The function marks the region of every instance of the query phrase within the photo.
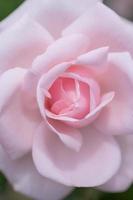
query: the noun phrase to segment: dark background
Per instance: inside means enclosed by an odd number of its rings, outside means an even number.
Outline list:
[[[76,189],[70,196],[65,199],[66,200],[133,200],[133,187],[132,187],[126,192],[118,194],[120,193],[116,193],[113,194],[109,193],[105,193],[101,192],[91,189],[84,188],[80,189]],[[6,179],[1,173],[0,176],[0,200],[27,200],[29,199],[19,194],[14,192]],[[22,0],[0,0],[0,20],[2,20],[4,18],[15,9],[24,1]],[[129,13],[131,14],[126,16],[126,17],[131,20],[133,19],[133,6],[132,9],[132,13]],[[105,0],[105,4],[106,2],[110,7],[111,5],[111,0]],[[114,0],[116,1],[118,0]]]

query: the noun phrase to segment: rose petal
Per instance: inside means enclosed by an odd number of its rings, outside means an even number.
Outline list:
[[[66,0],[68,1],[62,0],[37,0],[39,1],[33,0],[27,0],[26,2],[21,5],[18,9],[5,20],[1,23],[1,29],[4,29],[8,27],[18,20],[18,19],[22,17],[23,14],[27,13],[32,17],[35,19],[45,27],[56,37],[60,35],[60,32],[74,20],[83,13],[89,7],[93,4],[101,0],[83,0],[82,2],[79,0]],[[76,10],[75,8],[76,5]]]
[[[3,73],[0,77],[0,114],[4,108],[7,104],[8,103],[10,103],[10,98],[20,86],[21,83],[27,71],[25,69],[19,68],[13,68],[15,69],[11,69]]]
[[[106,6],[101,3],[97,3],[88,10],[84,15],[80,17],[73,23],[63,31],[63,35],[67,35],[75,33],[80,33],[84,34],[88,36],[90,40],[90,48],[94,49],[103,46],[109,46],[111,50],[119,51],[123,50],[121,51],[127,50],[133,53],[133,48],[132,44],[133,40],[132,34],[133,36],[133,26],[132,28],[127,25],[126,24],[117,14]]]
[[[107,134],[115,135],[120,134],[132,134],[133,132],[133,122],[132,118],[133,108],[133,103],[131,95],[133,90],[133,60],[131,56],[127,53],[113,53],[109,55],[109,60],[108,58],[109,64],[108,69],[104,74],[99,77],[99,84],[100,84],[103,91],[105,92],[109,90],[113,90],[115,93],[115,97],[113,101],[104,109],[100,117],[96,120],[94,125],[98,130]]]
[[[101,66],[103,67],[107,61],[107,57],[109,52],[109,47],[102,47],[97,49],[87,52],[89,53],[87,53],[82,55],[77,58],[77,62],[76,63],[85,66],[83,65],[88,66],[89,66],[90,69],[90,67],[93,68],[95,67],[96,69],[100,68],[99,71],[101,70]]]
[[[38,105],[40,109],[40,111],[43,117],[45,118],[45,110],[44,103],[45,97],[47,93],[48,92],[44,92],[47,91],[49,89],[52,84],[60,74],[64,72],[70,65],[70,63],[63,63],[58,65],[57,65],[53,68],[43,75],[39,81],[37,88],[37,99]]]
[[[111,180],[110,180],[106,183],[105,184],[100,186],[99,189],[104,191],[117,192],[122,192],[126,190],[131,186],[133,179],[133,161],[132,157],[133,147],[133,136],[131,135],[127,135],[125,136],[121,136],[117,137],[117,140],[120,145],[122,154],[122,163],[120,168],[118,172],[115,176],[113,176]]]
[[[114,92],[111,92],[104,94],[101,100],[101,103],[91,112],[87,115],[86,116],[84,119],[80,119],[80,120],[64,116],[62,116],[56,115],[52,113],[47,110],[46,111],[46,115],[50,118],[65,122],[67,124],[71,126],[76,128],[80,128],[88,125],[94,121],[98,116],[98,115],[102,109],[108,105],[113,99],[115,95]],[[100,118],[102,114],[101,114],[98,119]]]
[[[51,130],[56,133],[64,144],[68,147],[76,151],[77,152],[79,151],[82,145],[82,136],[79,130],[77,129],[75,129],[64,124],[58,121],[52,120],[50,118],[47,122]]]
[[[68,68],[67,72],[60,77],[71,78],[76,81],[77,81],[81,82],[79,84],[81,92],[80,91],[81,99],[83,96],[86,100],[84,103],[82,98],[81,102],[83,104],[80,106],[83,106],[86,101],[88,107],[89,101],[90,103],[90,111],[94,110],[96,107],[100,102],[100,88],[98,84],[93,77],[93,75],[91,78],[91,76],[88,69],[84,68],[81,66],[70,66],[72,67]],[[66,83],[68,86],[67,82]],[[77,112],[76,109],[75,111]]]
[[[37,73],[46,72],[52,67],[63,62],[68,62],[76,59],[77,57],[86,52],[89,46],[89,42],[88,37],[85,36],[81,34],[72,34],[72,35],[60,38],[61,39],[56,40],[53,44],[49,46],[46,52],[40,56],[39,55],[35,61],[34,60],[32,71]]]
[[[43,73],[45,73],[51,68],[58,64],[71,61],[75,59],[78,56],[85,52],[88,48],[88,38],[85,36],[81,34],[75,34],[70,36],[61,38],[53,43],[53,44],[49,46],[46,52],[40,56],[37,57],[34,62],[32,68],[27,75],[25,82],[25,87],[28,91],[28,92],[32,91],[32,94],[36,95],[35,94],[36,89],[38,80]]]
[[[44,102],[45,98],[48,94],[47,93],[48,90],[56,79],[61,75],[63,75],[63,74],[71,65],[71,63],[64,63],[57,65],[53,68],[43,75],[39,81],[37,88],[37,100],[40,110],[41,113],[44,118],[45,118],[47,110],[45,112]],[[87,84],[91,84],[89,85],[92,86],[91,90],[93,91],[97,90],[98,94],[99,92],[99,88],[97,88],[97,84],[96,86],[92,81],[93,80],[88,80]],[[74,74],[74,76],[72,73],[72,78],[73,76],[82,80],[78,75]],[[60,116],[55,115],[55,116],[57,119],[60,118]],[[71,77],[71,74],[68,73],[68,76]],[[85,81],[83,78],[83,83]],[[66,72],[66,74],[65,77],[67,74]],[[77,121],[76,118],[75,120]],[[54,114],[53,115],[54,117]],[[61,117],[62,118],[62,115]],[[78,121],[79,123],[79,120]]]
[[[9,181],[13,186],[15,190],[33,198],[39,200],[44,200],[44,196],[48,200],[57,200],[61,199],[67,195],[72,191],[72,188],[63,185],[50,180],[44,177],[40,176],[36,169],[32,160],[31,155],[24,156],[24,157],[15,161],[10,160],[8,156],[3,150],[0,146],[0,169],[5,175]]]
[[[35,129],[40,121],[40,116],[38,112],[28,111],[24,108],[23,101],[22,97],[23,95],[21,86],[23,81],[26,70],[19,68],[15,68],[7,71],[1,75],[0,80],[0,138],[1,144],[3,147],[8,153],[12,158],[16,158],[25,154],[26,153],[31,150],[32,143],[32,139]]]
[[[5,31],[0,34],[0,71],[3,71],[7,69],[20,66],[21,67],[29,67],[31,64],[34,58],[41,53],[44,52],[48,45],[53,41],[52,38],[48,32],[44,29],[36,22],[31,19],[27,16],[25,16],[21,19],[17,21],[14,25]]]
[[[41,125],[34,139],[33,150],[33,158],[36,166],[41,175],[45,176],[57,181],[66,185],[73,186],[88,186],[86,187],[96,186],[106,182],[109,179],[116,173],[119,167],[121,158],[119,148],[117,144],[113,138],[109,136],[102,134],[98,133],[93,129],[84,129],[82,135],[83,133],[83,144],[79,152],[76,152],[64,146],[60,140],[57,135],[49,131],[46,126]]]

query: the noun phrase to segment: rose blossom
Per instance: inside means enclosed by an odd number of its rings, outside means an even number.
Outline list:
[[[133,176],[132,170],[133,164],[132,157],[133,131],[132,114],[133,104],[132,100],[133,76],[133,61],[132,57],[133,51],[133,27],[124,22],[112,11],[101,3],[92,1],[60,1],[28,0],[16,12],[0,24],[1,33],[0,36],[0,62],[1,66],[0,89],[0,106],[1,110],[0,119],[0,125],[1,157],[0,168],[7,177],[16,190],[31,196],[36,199],[56,200],[60,199],[71,191],[73,187],[96,187],[102,190],[111,191],[122,191],[126,189],[131,185]]]

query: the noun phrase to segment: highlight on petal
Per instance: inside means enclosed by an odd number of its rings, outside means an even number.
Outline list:
[[[129,53],[124,52],[122,53],[113,53],[109,54],[108,61],[109,64],[108,69],[105,73],[101,75],[101,78],[99,75],[99,84],[100,84],[103,91],[113,90],[115,93],[115,97],[113,101],[104,109],[101,115],[94,123],[95,128],[99,130],[101,132],[112,135],[127,134],[133,134],[133,122],[132,118],[133,108],[133,103],[131,95],[133,90],[133,60]]]
[[[61,122],[55,120],[47,119],[47,122],[49,127],[53,132],[57,134],[63,143],[68,147],[76,151],[76,152],[80,151],[80,149],[82,145],[82,136],[80,132],[80,130],[76,129],[73,128],[66,125]]]
[[[103,4],[101,3],[97,3],[93,6],[84,14],[75,21],[63,31],[63,36],[76,33],[80,33],[84,34],[89,37],[90,41],[90,48],[93,49],[103,46],[109,46],[111,50],[116,51],[128,51],[132,53],[133,53],[133,47],[131,44],[133,43],[133,39],[132,34],[133,36],[133,27],[129,26],[128,23],[126,24],[123,19],[122,19],[112,10]],[[101,24],[101,20],[102,18],[102,22]]]
[[[9,70],[2,74],[0,78],[0,132],[0,138],[1,144],[5,150],[9,155],[12,159],[17,158],[23,155],[31,150],[32,142],[33,135],[36,128],[40,122],[40,118],[41,118],[38,112],[30,111],[30,112],[26,110],[23,104],[23,98],[22,85],[26,71],[27,70],[19,68],[15,68],[10,70]]]
[[[34,162],[40,174],[58,182],[71,186],[86,187],[91,187],[100,185],[104,183],[112,177],[116,173],[120,166],[121,158],[119,147],[114,139],[110,136],[105,135],[97,132],[93,129],[86,128],[82,130],[83,144],[79,152],[76,152],[67,147],[62,143],[57,135],[52,132],[48,131],[45,125],[41,124],[35,137],[34,136],[33,152],[33,156]]]
[[[13,161],[11,160],[1,147],[0,148],[0,169],[5,175],[9,181],[12,185],[15,191],[22,193],[34,199],[40,200],[44,199],[45,196],[47,200],[58,200],[63,198],[71,192],[73,188],[69,187],[63,185],[41,176],[37,171],[32,160],[32,157],[30,153],[26,156],[25,156],[20,159]]]
[[[96,49],[92,50],[87,53],[80,56],[79,56],[77,60],[82,64],[89,65],[97,65],[102,62],[102,63],[106,62],[103,60],[106,60],[108,55],[109,49],[109,47],[103,47]]]
[[[58,37],[63,29],[69,25],[71,23],[79,16],[86,11],[86,9],[90,7],[92,5],[101,0],[82,0],[82,2],[79,0],[66,0],[68,1],[62,0],[37,0],[39,1],[33,0],[26,0],[19,8],[6,19],[1,22],[0,26],[4,31],[4,29],[9,27],[10,26],[19,19],[26,13],[27,13],[33,18],[38,21],[41,25],[48,29],[51,34],[55,37]],[[75,8],[76,5],[76,10]]]
[[[78,57],[76,63],[77,64],[79,65],[88,67],[90,71],[91,70],[94,71],[96,73],[103,73],[103,71],[105,71],[107,67],[107,60],[109,51],[109,47],[104,47],[100,48],[90,51],[89,52]]]
[[[31,64],[37,55],[38,55],[45,51],[48,46],[53,40],[49,33],[42,27],[36,22],[30,18],[27,14],[26,16],[24,16],[19,21],[17,18],[17,22],[12,26],[0,34],[0,72],[2,72],[10,68],[17,67],[19,66],[28,68]]]

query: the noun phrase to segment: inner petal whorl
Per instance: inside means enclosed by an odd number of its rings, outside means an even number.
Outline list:
[[[53,113],[57,115],[63,115],[76,118],[79,119],[83,118],[84,116],[90,112],[90,89],[88,85],[87,84],[80,81],[74,80],[76,79],[60,77],[55,81],[49,90],[49,91],[51,98],[49,99],[47,99],[46,104],[47,108]]]

